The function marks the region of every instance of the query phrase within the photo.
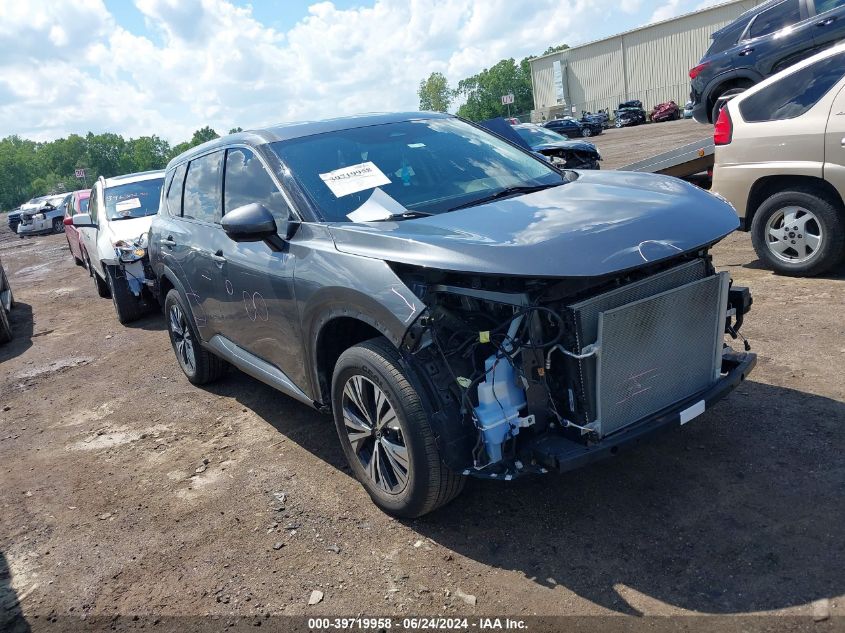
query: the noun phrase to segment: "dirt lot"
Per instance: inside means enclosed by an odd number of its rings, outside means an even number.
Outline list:
[[[130,327],[119,326],[110,301],[98,298],[86,271],[73,265],[63,235],[19,240],[6,232],[0,250],[18,301],[12,320],[16,338],[0,350],[0,630],[14,618],[20,628],[47,629],[49,620],[69,615],[329,614],[333,615],[454,614],[479,615],[718,614],[845,615],[845,465],[841,456],[845,440],[845,270],[826,278],[803,280],[775,276],[757,265],[747,234],[732,235],[715,249],[717,264],[753,290],[754,306],[743,330],[759,356],[759,366],[747,382],[709,413],[613,459],[570,474],[502,483],[470,481],[460,500],[418,521],[395,521],[378,511],[348,472],[330,420],[238,372],[205,389],[190,386],[177,366],[160,315],[152,315]],[[652,126],[626,131],[612,130],[597,139],[610,164],[615,153],[637,160],[634,148],[655,131]],[[681,136],[697,132],[688,121],[661,126]],[[842,626],[842,618],[815,624],[817,632]],[[315,588],[325,594],[319,605],[306,605]]]

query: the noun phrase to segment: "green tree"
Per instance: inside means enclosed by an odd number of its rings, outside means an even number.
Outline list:
[[[557,46],[549,46],[541,55],[547,55],[552,53],[559,52],[564,50],[569,49],[569,45],[566,44],[562,44]]]
[[[432,72],[427,79],[420,81],[418,92],[420,110],[446,112],[452,100],[452,92],[449,87],[446,77],[441,72]]]
[[[145,171],[165,168],[171,151],[169,143],[155,135],[150,136],[143,136],[136,139],[130,139],[127,143],[125,155],[126,162],[131,171]]]
[[[242,127],[233,127],[235,128],[231,128],[228,133],[231,134],[232,134],[244,131]]]
[[[527,58],[517,64],[513,58],[500,61],[488,69],[484,69],[478,74],[460,81],[455,92],[455,97],[462,97],[466,102],[458,109],[458,115],[475,121],[507,115],[508,107],[500,102],[503,95],[514,94],[514,102],[509,110],[513,113],[527,112],[533,108],[533,98],[529,63]]]

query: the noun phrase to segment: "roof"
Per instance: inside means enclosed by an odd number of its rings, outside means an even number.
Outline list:
[[[148,171],[126,174],[105,179],[105,186],[108,187],[154,179],[164,177],[165,171],[163,170],[151,170],[153,171]]]
[[[598,43],[603,42],[668,23],[723,7],[745,1],[746,0],[729,0],[720,3],[660,21],[653,22],[606,37],[590,41],[559,51],[535,57],[529,60],[531,64],[542,59],[559,56],[570,51],[588,47]],[[759,5],[745,12],[741,15],[746,15],[754,11],[758,11]],[[769,0],[766,4],[783,1],[781,0]]]
[[[369,113],[312,121],[281,123],[265,127],[222,136],[187,150],[170,161],[168,168],[173,165],[203,154],[215,149],[228,146],[239,142],[256,146],[341,130],[358,128],[419,119],[453,118],[450,114],[435,112],[398,112],[396,113]]]

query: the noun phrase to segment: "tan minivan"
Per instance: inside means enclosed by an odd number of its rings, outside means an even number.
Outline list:
[[[734,204],[744,229],[751,231],[754,248],[759,258],[778,273],[793,275],[815,275],[827,271],[841,262],[845,256],[845,207],[843,203],[845,188],[845,44],[838,44],[767,79],[733,99],[722,109],[714,130],[716,148],[712,190]]]

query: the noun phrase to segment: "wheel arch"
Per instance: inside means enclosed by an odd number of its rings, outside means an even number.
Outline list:
[[[747,89],[762,81],[763,77],[756,73],[746,69],[742,69],[719,75],[713,78],[706,90],[704,100],[705,100],[708,116],[715,104],[717,98],[727,91],[732,89],[739,88]]]
[[[754,182],[749,192],[746,208],[746,212],[741,227],[743,231],[750,231],[755,214],[764,201],[773,195],[784,191],[797,190],[814,193],[821,196],[839,208],[841,213],[845,206],[840,194],[832,184],[820,177],[804,175],[789,176],[773,175],[760,178]]]

